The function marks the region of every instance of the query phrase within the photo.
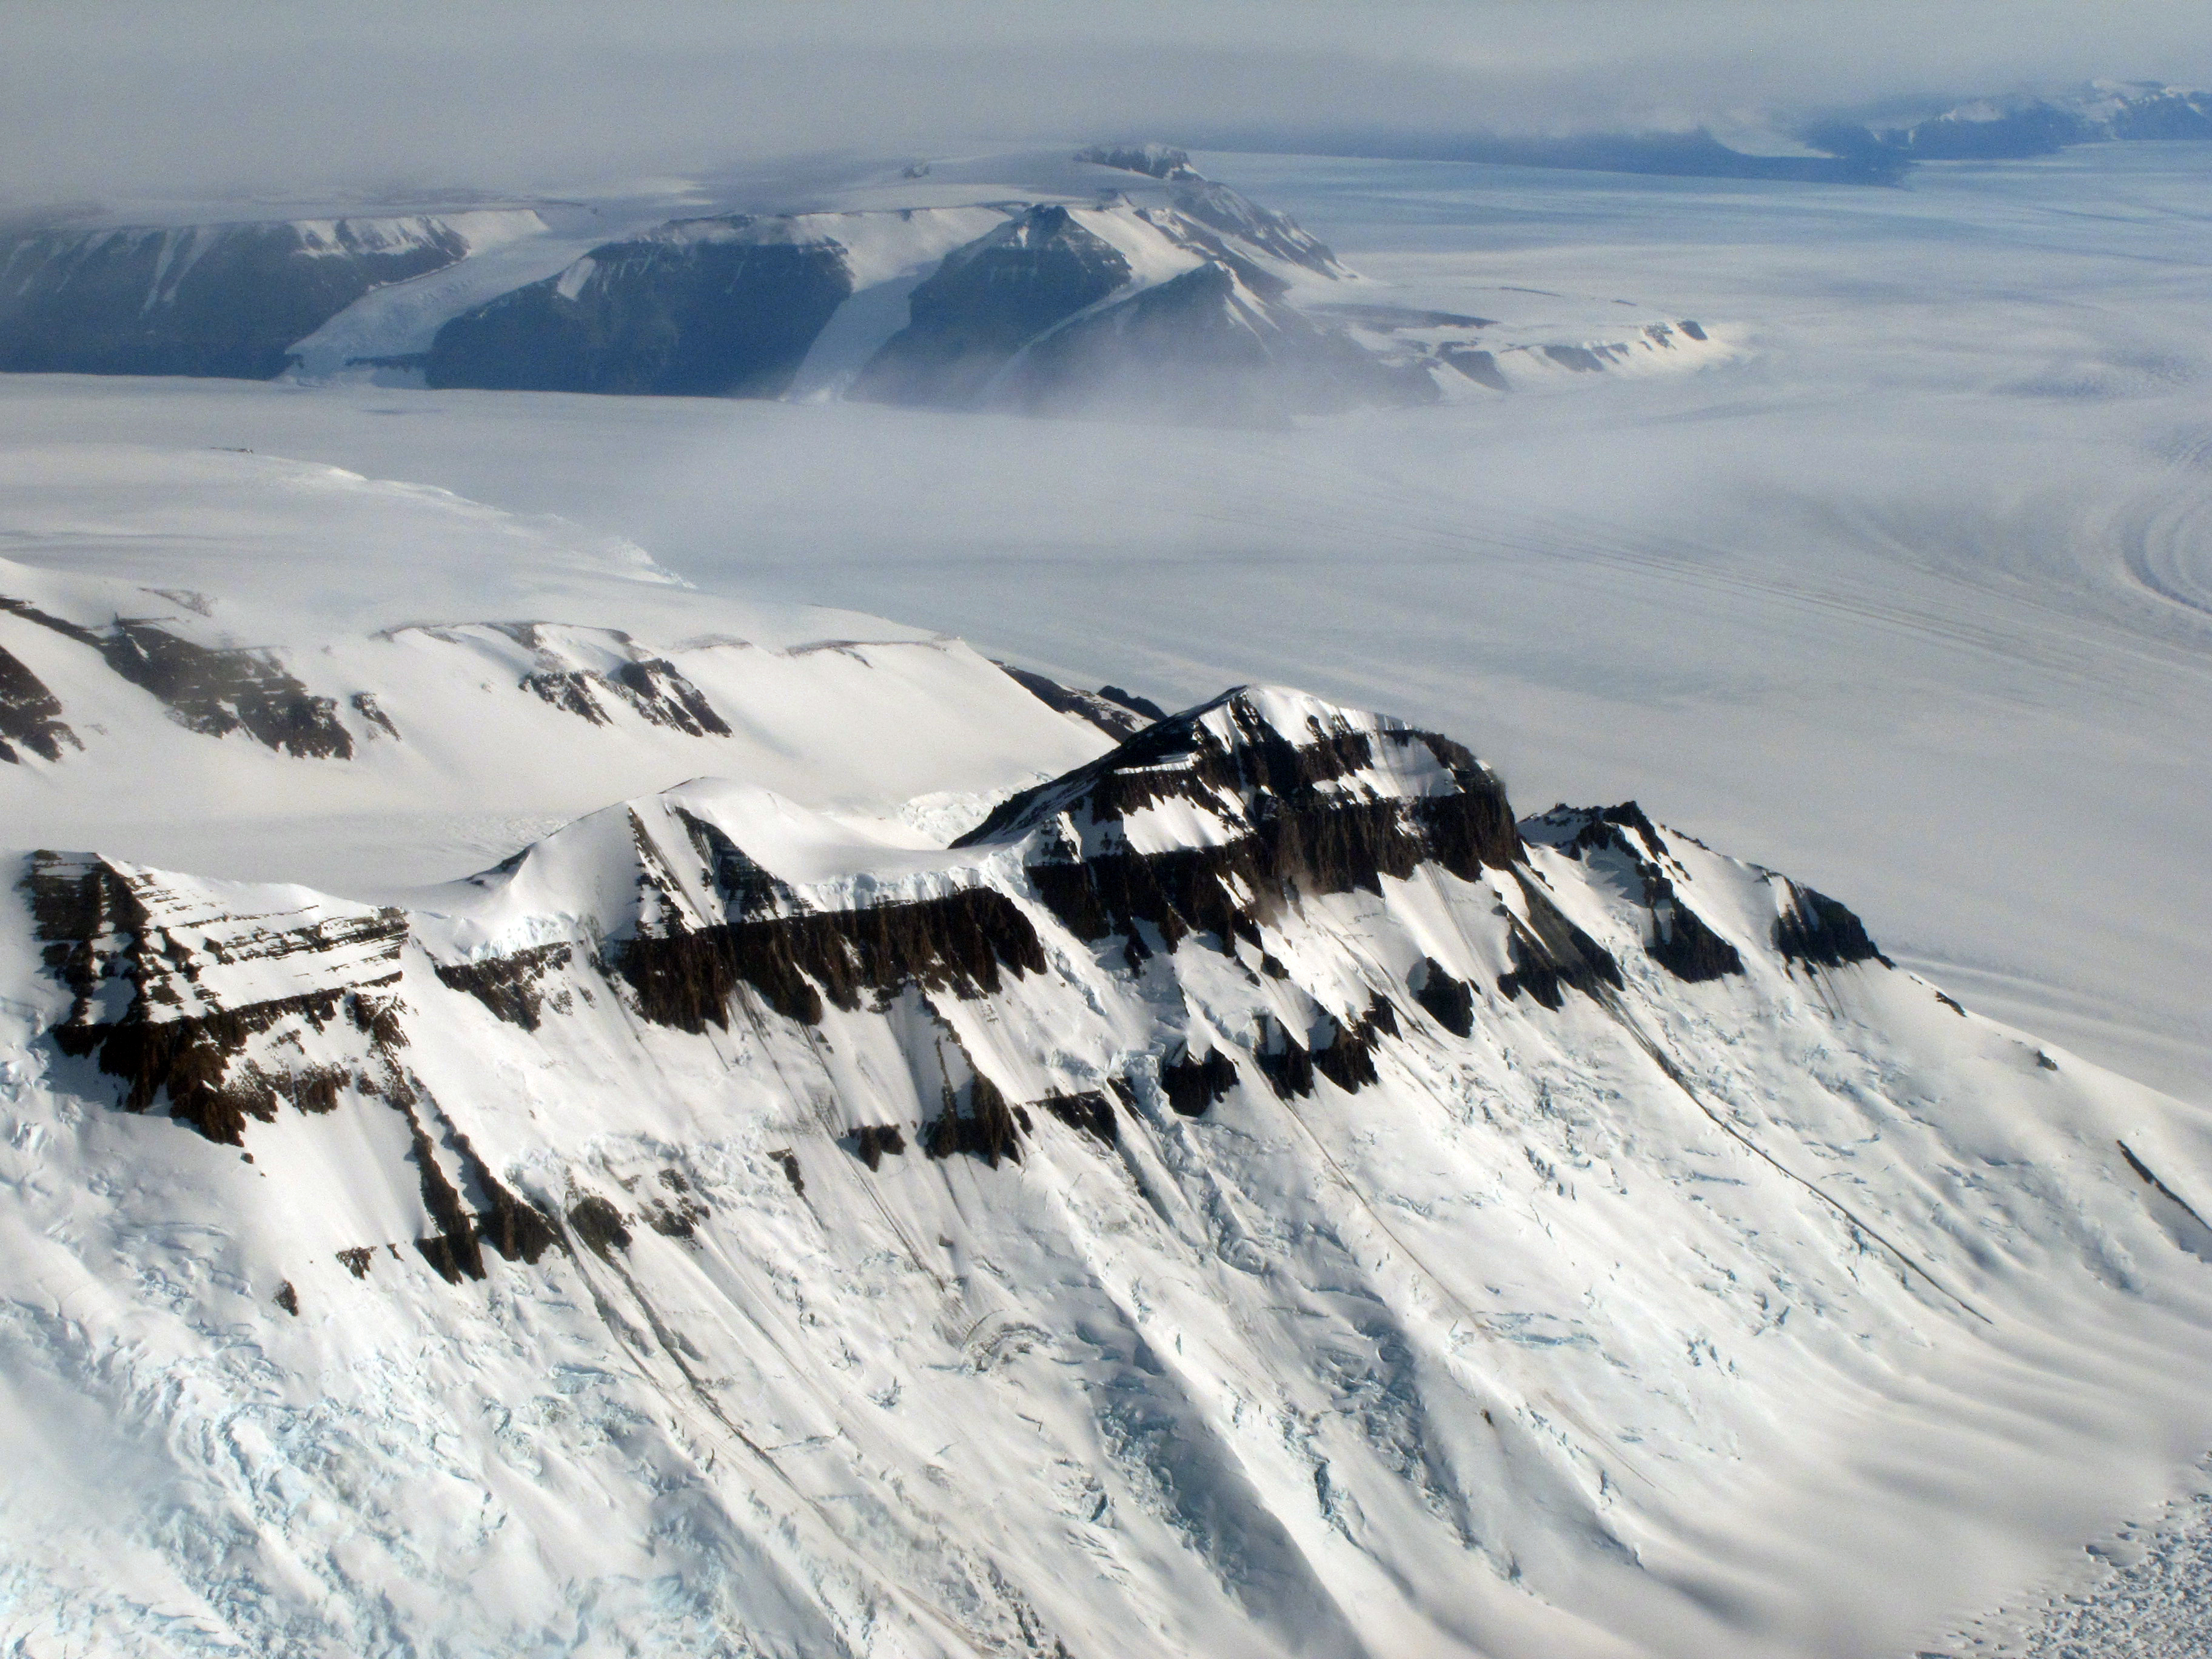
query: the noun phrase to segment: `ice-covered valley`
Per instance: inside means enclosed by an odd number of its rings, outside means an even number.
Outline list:
[[[1972,1619],[2141,1548],[2110,1541],[2188,1486],[2212,1435],[2212,1144],[2205,1138],[2212,605],[2203,145],[1925,168],[1904,191],[1622,179],[1302,158],[1202,158],[1327,238],[1382,304],[1494,317],[1616,288],[1727,343],[1702,373],[1559,377],[1440,406],[1233,430],[794,403],[51,377],[0,378],[0,635],[2,815],[0,1106],[6,1112],[1,1641],[24,1653],[1899,1655],[1969,1650]],[[1197,709],[1132,738],[1049,705],[991,659]]]

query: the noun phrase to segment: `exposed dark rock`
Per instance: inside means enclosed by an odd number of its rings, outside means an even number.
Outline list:
[[[383,1010],[364,1010],[362,997],[398,979],[397,957],[408,925],[402,912],[329,915],[250,940],[258,953],[271,957],[343,951],[372,968],[356,987],[325,988],[240,1006],[184,1015],[178,981],[196,975],[192,947],[169,938],[131,879],[102,860],[42,851],[30,855],[23,880],[45,967],[72,993],[72,1009],[49,1034],[58,1048],[72,1057],[96,1056],[100,1072],[125,1081],[124,1109],[139,1113],[166,1095],[172,1114],[223,1145],[241,1145],[246,1118],[270,1121],[287,1101],[313,1112],[334,1106],[342,1077],[325,1068],[289,1066],[274,1073],[238,1061],[252,1037],[295,1020],[319,1030],[346,1014],[374,1036]],[[95,1019],[93,1007],[103,985],[118,981],[128,988],[129,998],[118,1018]]]
[[[549,669],[526,675],[520,684],[552,706],[599,726],[611,723],[605,701],[610,697],[629,706],[650,723],[696,736],[731,734],[731,728],[700,690],[666,659],[655,657],[633,659],[606,673],[587,669]]]
[[[604,1260],[611,1260],[611,1251],[617,1248],[627,1249],[633,1239],[620,1212],[609,1200],[597,1194],[586,1194],[570,1205],[568,1219],[577,1237]]]
[[[1647,945],[1649,955],[1685,982],[1705,981],[1744,972],[1741,955],[1735,946],[1715,933],[1696,912],[1680,902],[1669,887],[1652,901],[1657,934]]]
[[[1455,789],[1411,801],[1361,799],[1321,787],[1359,772],[1376,758],[1369,735],[1351,728],[1310,733],[1298,744],[1273,728],[1240,693],[1218,702],[1154,724],[1090,765],[1005,802],[956,847],[1016,839],[1070,812],[1110,823],[1161,799],[1187,799],[1209,810],[1226,797],[1243,803],[1252,832],[1224,844],[1153,854],[1109,853],[1085,859],[1032,860],[1027,872],[1040,896],[1066,926],[1088,941],[1121,934],[1133,963],[1147,946],[1139,924],[1148,924],[1170,951],[1193,931],[1260,943],[1259,924],[1295,895],[1377,890],[1383,874],[1403,878],[1430,860],[1466,879],[1516,860],[1521,844],[1502,786],[1462,747],[1431,733],[1393,730],[1382,740],[1401,747],[1422,744],[1452,775]],[[1226,709],[1237,730],[1232,742],[1218,738],[1201,720],[1218,707]]]
[[[795,1153],[790,1148],[774,1150],[769,1155],[780,1167],[796,1194],[803,1196],[805,1189],[805,1183]]]
[[[289,222],[96,230],[55,227],[15,241],[0,253],[0,371],[269,378],[284,372],[291,347],[374,287],[438,270],[467,253],[466,240],[440,221],[339,221],[321,238]]]
[[[1880,961],[1885,968],[1895,964],[1880,951],[1857,916],[1838,901],[1786,878],[1776,877],[1784,889],[1784,902],[1774,927],[1774,947],[1787,959],[1832,968],[1869,960]]]
[[[1139,143],[1096,144],[1077,151],[1073,159],[1079,162],[1094,164],[1140,173],[1163,179],[1189,167],[1190,157],[1186,150],[1153,142]]]
[[[300,1312],[300,1305],[296,1291],[290,1281],[287,1280],[281,1283],[273,1298],[276,1304],[289,1315],[296,1317]]]
[[[143,620],[120,619],[101,634],[44,612],[27,603],[0,596],[0,607],[97,650],[114,672],[161,700],[182,726],[216,737],[240,729],[271,748],[302,757],[351,757],[352,738],[336,717],[336,700],[313,696],[268,652],[204,647]]]
[[[19,747],[51,762],[61,759],[64,744],[80,749],[83,746],[69,726],[59,719],[63,706],[43,683],[15,656],[0,648],[0,762],[20,763]]]
[[[1642,886],[1641,901],[1649,915],[1645,951],[1659,964],[1687,983],[1705,981],[1744,971],[1740,952],[1681,900],[1660,860],[1668,855],[1666,842],[1638,803],[1632,800],[1611,807],[1576,809],[1561,805],[1531,823],[1530,836],[1545,840],[1568,856],[1582,860],[1597,853],[1610,853],[1624,861]]]
[[[641,1207],[641,1213],[649,1226],[664,1236],[688,1239],[695,1236],[697,1223],[711,1213],[707,1205],[693,1194],[689,1182],[680,1171],[672,1168],[659,1170],[657,1180],[672,1195],[666,1200],[648,1200]]]
[[[1003,1158],[1021,1162],[1019,1142],[1026,1114],[1007,1103],[1000,1090],[988,1078],[977,1073],[963,1091],[946,1089],[942,1110],[924,1131],[923,1148],[929,1158],[940,1160],[960,1153],[980,1158],[995,1170]]]
[[[1220,1050],[1209,1051],[1202,1060],[1194,1058],[1187,1048],[1180,1047],[1161,1062],[1159,1072],[1160,1085],[1172,1109],[1183,1116],[1198,1117],[1226,1095],[1237,1081],[1237,1069],[1233,1060]]]
[[[1408,978],[1417,1003],[1451,1034],[1462,1038],[1471,1036],[1474,1022],[1474,994],[1471,988],[1449,974],[1432,958],[1424,957]]]
[[[336,1258],[358,1279],[364,1279],[368,1276],[374,1257],[374,1247],[354,1247],[336,1252]]]
[[[1315,1067],[1310,1050],[1271,1016],[1262,1015],[1259,1039],[1253,1052],[1253,1058],[1279,1097],[1304,1097],[1312,1094]]]
[[[1704,342],[1709,338],[1707,333],[1698,323],[1693,320],[1682,319],[1677,324],[1682,332],[1694,341]]]
[[[1167,711],[1156,702],[1115,685],[1109,684],[1099,688],[1097,695],[1143,716],[1147,723],[1168,718]]]
[[[100,1071],[125,1081],[124,1109],[141,1113],[166,1095],[171,1115],[219,1143],[241,1146],[246,1118],[270,1122],[291,1091],[254,1066],[233,1065],[251,1038],[296,1018],[319,1030],[338,1015],[342,997],[337,992],[317,992],[194,1017],[155,1021],[138,1016],[142,1004],[133,1003],[131,1014],[112,1024],[58,1025],[51,1034],[58,1048],[73,1057],[96,1055]]]
[[[1313,1069],[1350,1093],[1379,1080],[1373,1054],[1382,1036],[1396,1034],[1395,1015],[1388,1002],[1377,998],[1363,1017],[1348,1024],[1324,1015],[1322,1030],[1310,1048]]]
[[[105,647],[102,635],[43,611],[27,602],[0,594],[0,608],[80,644],[99,650]]]
[[[437,978],[447,986],[472,995],[497,1018],[530,1031],[538,1030],[546,994],[539,982],[569,963],[574,952],[568,944],[556,944],[519,951],[504,957],[434,965]]]
[[[411,1155],[417,1166],[421,1192],[426,1210],[439,1230],[434,1234],[416,1240],[416,1249],[447,1283],[458,1284],[462,1279],[482,1279],[485,1274],[475,1217],[466,1209],[461,1195],[437,1159],[435,1147],[412,1103],[401,1106],[410,1131]]]
[[[961,406],[975,402],[989,381],[1028,342],[1121,287],[1132,276],[1127,260],[1109,244],[1076,223],[1065,206],[1033,206],[1018,217],[948,255],[939,270],[914,289],[909,299],[909,324],[885,344],[855,380],[851,396],[896,404]]]
[[[1103,1093],[1088,1091],[1073,1094],[1053,1094],[1036,1103],[1062,1123],[1086,1133],[1105,1145],[1111,1146],[1118,1139],[1118,1128],[1110,1103]]]
[[[442,1210],[434,1210],[448,1240],[466,1239],[467,1244],[453,1243],[448,1255],[456,1264],[473,1261],[475,1270],[469,1277],[484,1276],[478,1243],[490,1247],[505,1260],[535,1264],[548,1249],[562,1245],[560,1231],[553,1218],[536,1206],[515,1195],[495,1177],[465,1135],[448,1124],[444,1130],[459,1164],[464,1192],[453,1192],[450,1204],[441,1198]],[[472,1193],[476,1207],[465,1211],[465,1199]]]
[[[852,1151],[873,1171],[880,1169],[882,1159],[885,1155],[902,1155],[907,1150],[907,1144],[900,1128],[896,1125],[862,1126],[848,1136]]]
[[[1511,391],[1510,385],[1498,368],[1493,352],[1455,343],[1449,343],[1438,348],[1437,356],[1446,364],[1468,378],[1501,392]]]
[[[494,299],[445,323],[434,338],[423,374],[431,386],[775,398],[787,391],[812,342],[853,289],[844,252],[832,242],[781,240],[780,225],[741,216],[675,222],[650,237],[600,246],[565,272]]]
[[[1073,714],[1118,739],[1139,730],[1161,716],[1156,714],[1147,716],[1127,701],[1126,694],[1113,697],[1107,690],[1097,693],[1082,691],[1061,684],[1044,676],[1006,664],[1000,664],[1000,669],[1055,712]]]
[[[1942,1005],[1949,1008],[1956,1014],[1965,1018],[1966,1012],[1961,1004],[1948,995],[1939,990],[1935,993],[1936,1000]]]
[[[998,990],[1002,969],[1039,974],[1047,967],[1042,943],[1017,904],[994,890],[975,889],[939,898],[744,922],[671,936],[636,938],[615,947],[615,967],[637,993],[641,1012],[649,1020],[696,1032],[726,1024],[728,1000],[740,983],[750,986],[775,1012],[807,1024],[819,1022],[823,993],[842,1009],[858,1009],[864,991],[886,996],[908,985],[975,997]]]
[[[353,738],[335,716],[335,699],[313,696],[268,653],[203,647],[146,623],[122,619],[102,644],[102,653],[119,675],[161,698],[181,725],[215,737],[240,729],[272,749],[304,757],[350,758]]]
[[[712,875],[715,892],[732,919],[749,919],[793,914],[805,907],[790,887],[737,846],[719,826],[678,806],[672,811]]]
[[[1625,983],[1618,963],[1610,952],[1565,916],[1538,884],[1518,869],[1514,872],[1524,898],[1528,920],[1513,919],[1507,945],[1514,969],[1498,979],[1498,989],[1510,999],[1526,990],[1537,1003],[1555,1012],[1564,1007],[1564,988],[1571,987],[1595,1000],[1602,999],[1604,988],[1620,989]]]
[[[395,725],[382,709],[374,694],[367,691],[354,693],[349,700],[350,705],[373,729],[395,739],[400,735]]]

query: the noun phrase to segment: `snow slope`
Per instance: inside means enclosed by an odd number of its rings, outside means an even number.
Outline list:
[[[690,590],[633,546],[501,514],[439,491],[260,455],[58,446],[10,453],[0,468],[12,505],[10,548],[37,564],[0,558],[0,651],[52,702],[43,744],[15,731],[0,796],[12,844],[88,842],[217,873],[312,879],[353,892],[444,878],[626,791],[652,790],[704,772],[742,773],[814,805],[888,811],[914,795],[1004,790],[1094,754],[1105,740],[1096,725],[1055,712],[962,642],[847,613],[720,599]]]
[[[142,224],[68,222],[0,241],[0,367],[9,370],[219,375],[266,379],[285,369],[289,347],[374,290],[537,237],[548,228],[529,208],[485,209],[445,213],[250,219],[234,212],[204,222]]]
[[[1451,741],[1283,689],[1242,689],[1009,801],[951,848],[902,845],[751,785],[704,779],[588,816],[483,874],[385,908],[69,853],[22,858],[4,923],[9,1443],[24,1459],[5,1502],[8,1639],[63,1650],[1482,1655],[1885,1653],[1984,1589],[2016,1550],[2152,1485],[2166,1444],[2212,1427],[2185,1381],[2210,1340],[2202,1115],[1969,1013],[1882,957],[1846,909],[1622,808],[1515,821],[1497,781]],[[1902,1480],[1884,1464],[1941,1441],[1946,1455]]]

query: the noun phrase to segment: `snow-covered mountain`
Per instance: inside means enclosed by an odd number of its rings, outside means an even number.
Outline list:
[[[1499,331],[1497,319],[1378,303],[1325,246],[1291,220],[1195,172],[1182,150],[1135,145],[873,168],[854,165],[824,179],[726,181],[434,216],[88,228],[69,222],[24,233],[0,266],[0,368],[360,380],[439,387],[867,400],[936,407],[1241,421],[1475,396],[1624,362],[1695,366],[1724,353],[1700,326],[1663,315],[1544,318],[1533,331]]]
[[[1844,904],[1620,805],[1517,817],[1499,780],[1451,738],[1283,688],[1243,687],[1175,716],[1004,672],[960,645],[879,625],[864,644],[654,580],[566,572],[519,524],[470,524],[491,556],[473,568],[429,532],[466,505],[254,457],[160,461],[95,456],[135,570],[0,567],[8,823],[21,826],[0,909],[0,1316],[7,1335],[0,1635],[28,1652],[1589,1655],[1883,1651],[1884,1613],[1839,1644],[1832,1607],[1898,1570],[1824,1528],[1916,1535],[2021,1472],[2118,1369],[2132,1381],[2197,1352],[2212,1151],[2197,1115],[1976,1014],[1885,957]],[[276,816],[359,795],[396,828],[441,794],[506,811],[659,775],[465,879],[365,897],[48,840],[70,799],[103,805],[127,839],[131,793],[210,813],[227,787]],[[234,595],[131,530],[131,489],[179,499],[203,467],[328,522],[335,541]],[[1869,1428],[1904,1414],[1955,1460],[1894,1489],[1851,1475]],[[356,594],[341,575],[370,507],[420,559]],[[490,611],[527,560],[534,621]],[[1779,1500],[1843,1484],[1814,1522]],[[254,568],[240,511],[220,560]]]
[[[673,221],[635,239],[598,246],[563,270],[459,314],[439,328],[420,365],[430,386],[775,397],[838,395],[908,405],[1233,419],[1437,400],[1442,356],[1363,338],[1294,303],[1293,291],[1348,276],[1327,248],[1286,219],[1191,171],[1184,154],[1156,145],[1084,150],[1066,170],[1094,186],[1087,196],[764,216],[740,214]],[[945,189],[933,168],[918,175],[922,195]]]
[[[292,346],[375,288],[432,272],[546,228],[533,210],[514,209],[411,215],[169,224],[58,223],[0,243],[0,371],[195,375],[267,379],[285,370]]]
[[[2051,97],[2026,93],[1978,98],[1927,113],[1826,119],[1808,129],[1804,136],[1819,148],[1838,155],[1886,154],[1906,160],[1997,159],[2051,154],[2073,144],[2116,141],[2212,140],[2212,93],[2153,82],[2123,82],[2107,78]]]

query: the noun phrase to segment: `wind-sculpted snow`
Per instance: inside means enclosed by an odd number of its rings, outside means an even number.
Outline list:
[[[1498,779],[1454,740],[1282,688],[1243,688],[1139,731],[1102,757],[1009,799],[951,847],[902,843],[752,785],[703,778],[592,813],[476,876],[386,907],[52,851],[16,859],[0,936],[0,1171],[9,1375],[0,1442],[21,1454],[1,1517],[8,1637],[118,1652],[527,1651],[895,1655],[1663,1655],[1885,1651],[1925,1594],[1839,1638],[1778,1501],[1847,1477],[1858,1423],[1890,1411],[1952,1434],[1971,1486],[2045,1431],[2033,1376],[2065,1372],[2095,1394],[2100,1332],[2179,1356],[2202,1328],[2203,1135],[2181,1108],[1986,1021],[1881,957],[1844,906],[1619,806],[1516,820]],[[1954,1484],[1940,1470],[1909,1489],[1852,1485],[1850,1515],[1945,1529]],[[1974,1406],[1978,1378],[2004,1376],[2005,1413]]]

